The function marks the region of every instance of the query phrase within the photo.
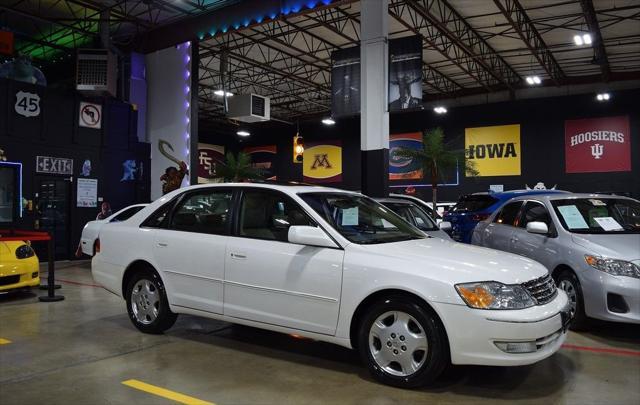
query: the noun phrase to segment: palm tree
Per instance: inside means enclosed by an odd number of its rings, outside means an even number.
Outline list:
[[[261,171],[251,166],[251,158],[249,154],[242,152],[238,152],[237,157],[231,152],[227,152],[224,163],[217,164],[215,178],[219,178],[226,182],[236,182],[248,180],[262,179]]]
[[[463,149],[453,149],[451,143],[444,142],[444,133],[441,127],[423,132],[423,140],[421,149],[400,148],[395,153],[399,156],[410,158],[419,163],[422,168],[423,176],[429,174],[431,182],[433,194],[432,203],[433,218],[436,219],[437,187],[439,178],[443,172],[456,168],[459,162],[463,162],[464,169],[467,176],[474,176],[478,175],[474,162],[464,158],[466,151]]]

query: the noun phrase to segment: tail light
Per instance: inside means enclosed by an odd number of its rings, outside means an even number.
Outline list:
[[[99,238],[95,240],[94,247],[94,251],[95,253],[99,253],[100,251],[100,240]]]
[[[473,221],[478,222],[486,220],[490,215],[491,214],[475,214],[471,217]]]

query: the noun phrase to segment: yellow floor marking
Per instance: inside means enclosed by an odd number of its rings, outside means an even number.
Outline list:
[[[0,338],[0,345],[4,345],[6,344],[13,343],[10,340],[2,338]]]
[[[125,385],[148,393],[169,399],[183,404],[192,405],[215,405],[214,403],[205,401],[192,397],[173,391],[156,386],[148,384],[138,380],[132,379],[121,382]]]

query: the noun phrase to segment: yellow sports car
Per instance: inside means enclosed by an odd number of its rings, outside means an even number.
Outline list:
[[[39,261],[33,249],[26,243],[22,241],[0,241],[0,294],[10,290],[26,288],[40,285],[39,268]]]

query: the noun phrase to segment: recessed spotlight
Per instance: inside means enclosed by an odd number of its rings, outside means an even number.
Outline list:
[[[598,101],[606,101],[610,99],[610,94],[608,93],[598,93],[596,97]]]
[[[527,76],[525,80],[530,85],[536,85],[541,84],[541,78],[540,80],[539,76]]]
[[[323,118],[321,122],[326,125],[334,125],[335,123],[335,122],[332,118],[328,117],[330,118]]]
[[[218,96],[223,96],[225,95],[225,91],[221,89],[215,91],[214,94]],[[229,97],[233,96],[233,93],[229,92],[226,92],[226,96]]]
[[[245,137],[250,136],[250,133],[248,131],[244,130],[239,130],[238,132],[237,130],[237,135],[240,136]]]
[[[445,107],[441,106],[438,106],[433,109],[437,114],[442,114],[447,113],[447,109]]]

